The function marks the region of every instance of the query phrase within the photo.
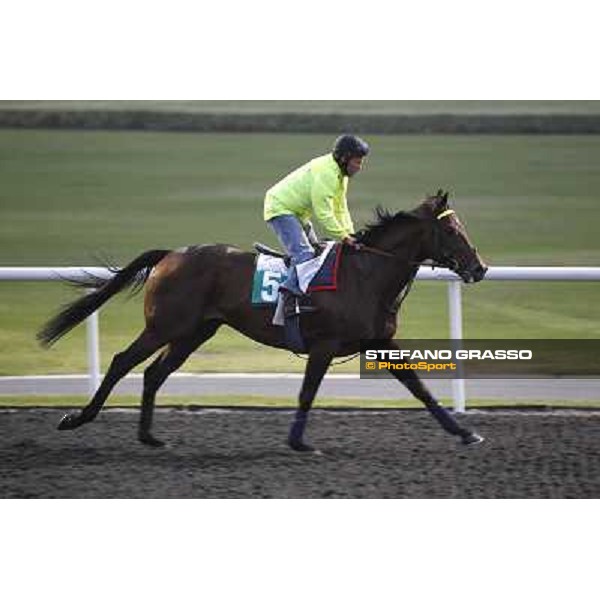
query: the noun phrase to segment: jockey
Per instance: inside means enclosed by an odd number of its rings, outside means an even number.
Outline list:
[[[281,287],[298,296],[302,295],[295,266],[313,258],[315,254],[313,246],[318,241],[311,223],[313,216],[318,223],[326,236],[356,248],[356,241],[353,237],[354,226],[348,209],[346,195],[349,179],[362,169],[364,159],[369,153],[369,145],[357,136],[345,134],[337,138],[331,153],[317,157],[290,173],[267,191],[264,204],[264,217],[291,258],[291,264],[287,279]]]

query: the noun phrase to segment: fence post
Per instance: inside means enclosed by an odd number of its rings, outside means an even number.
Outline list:
[[[461,285],[461,281],[449,281],[448,287],[449,299],[450,338],[454,340],[462,340],[463,336],[462,325],[462,314]],[[466,399],[465,380],[462,378],[452,378],[453,403],[454,411],[461,413],[466,411]],[[452,344],[454,350],[460,348],[460,342],[456,342]]]
[[[87,340],[87,352],[89,380],[89,388],[90,396],[94,395],[100,384],[100,365],[99,342],[99,325],[98,310],[89,316],[86,320]],[[93,289],[87,293],[93,293]]]

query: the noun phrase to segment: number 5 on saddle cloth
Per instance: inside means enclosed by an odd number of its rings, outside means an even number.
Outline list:
[[[257,257],[253,281],[251,302],[253,306],[277,305],[273,320],[274,325],[284,326],[282,299],[278,289],[286,279],[287,269],[282,258],[261,254]],[[322,253],[313,259],[297,265],[297,269],[300,289],[305,293],[310,293],[322,291],[335,291],[337,287],[337,275],[341,254],[341,246],[333,242],[328,242]],[[291,350],[302,351],[300,340],[298,318],[295,324],[297,332],[288,334],[288,319],[285,320],[286,334]]]

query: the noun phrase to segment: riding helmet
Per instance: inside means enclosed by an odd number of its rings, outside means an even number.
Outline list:
[[[343,171],[346,172],[347,165],[349,160],[354,157],[363,157],[368,155],[370,149],[368,144],[363,140],[357,136],[349,134],[345,134],[338,137],[334,143],[333,152],[333,157]]]

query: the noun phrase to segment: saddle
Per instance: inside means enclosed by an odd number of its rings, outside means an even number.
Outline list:
[[[265,244],[258,242],[254,242],[253,245],[254,249],[261,254],[263,254],[283,259],[285,266],[289,268],[291,261],[291,257],[277,250],[273,249]]]
[[[254,249],[261,254],[263,254],[283,259],[285,266],[289,268],[291,261],[291,257],[283,252],[276,250],[260,242],[254,242],[253,245]],[[319,256],[324,251],[328,244],[321,242],[313,245],[313,249],[315,250],[315,257]]]

